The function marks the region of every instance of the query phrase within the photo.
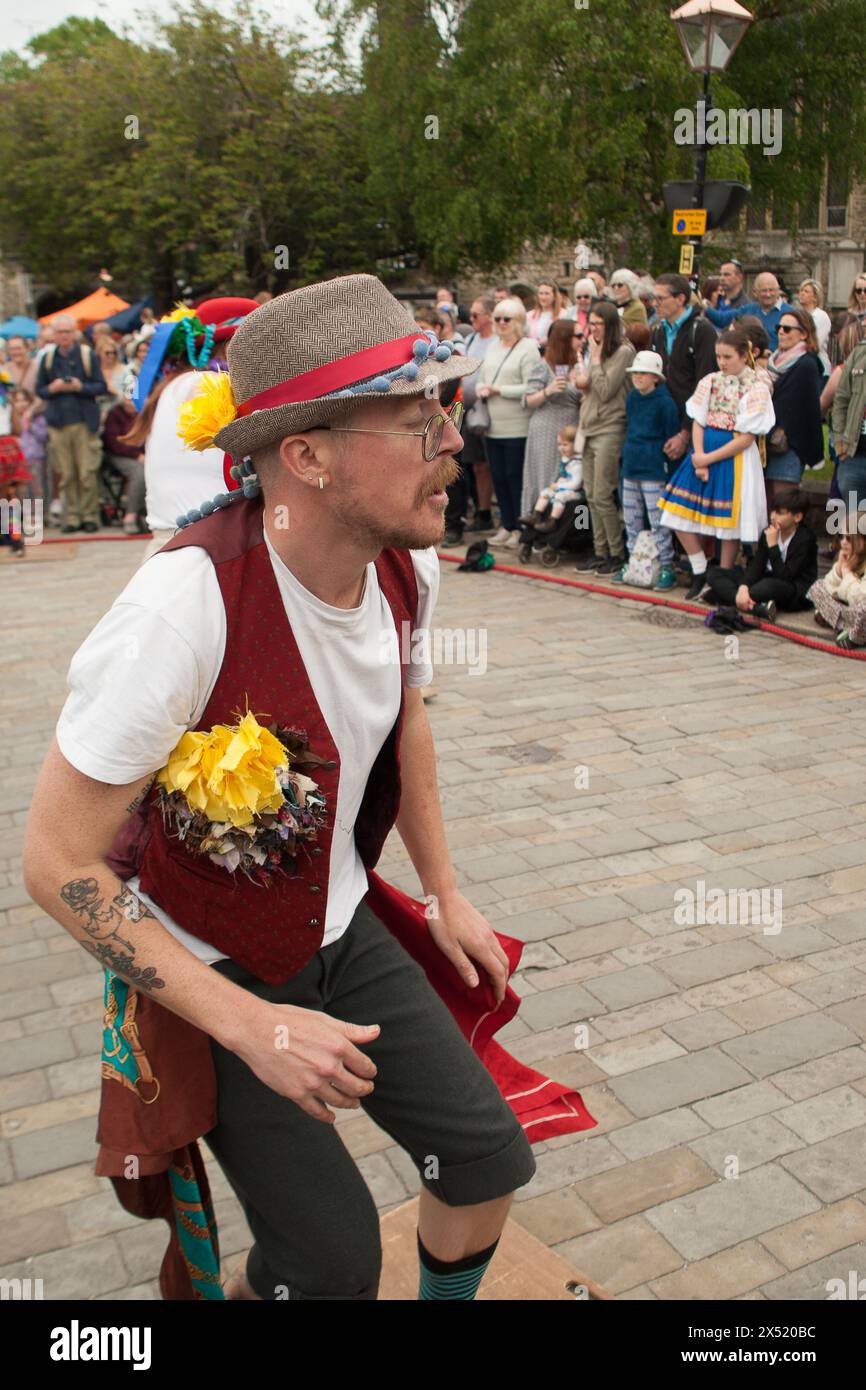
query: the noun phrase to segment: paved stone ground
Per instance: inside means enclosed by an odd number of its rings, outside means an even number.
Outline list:
[[[862,724],[864,667],[754,633],[734,649],[683,615],[504,575],[464,576],[445,563],[438,623],[486,630],[488,670],[481,676],[454,665],[440,669],[430,713],[438,745],[444,810],[461,883],[494,924],[528,943],[516,986],[525,1003],[502,1036],[518,1056],[581,1091],[599,1127],[537,1146],[538,1173],[514,1206],[516,1219],[623,1299],[824,1299],[827,1280],[866,1269],[866,805]],[[128,1218],[93,1168],[102,977],[92,961],[28,898],[19,881],[22,831],[34,777],[62,705],[67,659],[137,564],[145,545],[136,542],[50,550],[2,568],[9,623],[6,677],[0,697],[3,778],[0,799],[0,1275],[43,1277],[46,1298],[153,1299],[165,1227]],[[339,1125],[383,1211],[418,1189],[410,1160],[361,1113]],[[686,914],[678,889],[696,890],[699,879],[710,889],[767,891],[765,920],[742,903],[730,922]],[[211,1164],[224,1255],[246,1248],[247,1229],[219,1171]],[[418,889],[400,844],[388,848],[385,873],[403,887]],[[774,889],[782,893],[783,929],[768,932]],[[587,1026],[588,1046],[575,1049],[575,1027]]]

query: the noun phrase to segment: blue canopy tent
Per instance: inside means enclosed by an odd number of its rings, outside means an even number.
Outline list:
[[[147,296],[104,320],[113,330],[124,334],[129,333],[140,327],[142,310],[146,308],[155,309],[155,299],[151,296]]]
[[[19,314],[11,317],[0,325],[0,337],[7,339],[13,336],[19,336],[30,339],[36,339],[40,330],[40,324],[36,320]]]

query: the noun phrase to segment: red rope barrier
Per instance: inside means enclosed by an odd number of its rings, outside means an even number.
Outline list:
[[[59,544],[128,541],[148,541],[152,539],[151,533],[146,533],[131,535],[123,533],[102,535],[98,534],[87,534],[71,533],[67,536],[45,537],[37,544],[44,545]]]
[[[545,582],[607,595],[621,600],[626,599],[656,605],[705,617],[709,609],[683,601],[674,600],[652,593],[625,591],[621,589],[555,575],[541,573],[514,566],[500,565],[497,560],[495,571],[539,580]],[[866,650],[847,650],[822,640],[810,637],[762,620],[748,619],[750,625],[804,646],[842,657],[866,662]],[[440,559],[460,564],[461,556],[452,554],[439,554]]]

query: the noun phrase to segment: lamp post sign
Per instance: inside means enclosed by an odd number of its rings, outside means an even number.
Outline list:
[[[672,230],[675,235],[684,236],[693,236],[702,237],[707,232],[707,208],[697,208],[695,209],[676,209],[673,214]]]

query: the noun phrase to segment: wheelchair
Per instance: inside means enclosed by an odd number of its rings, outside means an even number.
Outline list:
[[[534,526],[524,526],[521,530],[518,557],[522,564],[530,563],[534,552],[540,552],[539,556],[542,567],[555,568],[563,555],[578,553],[592,548],[592,532],[588,505],[582,488],[577,498],[568,501],[555,529],[551,532],[537,534]]]

